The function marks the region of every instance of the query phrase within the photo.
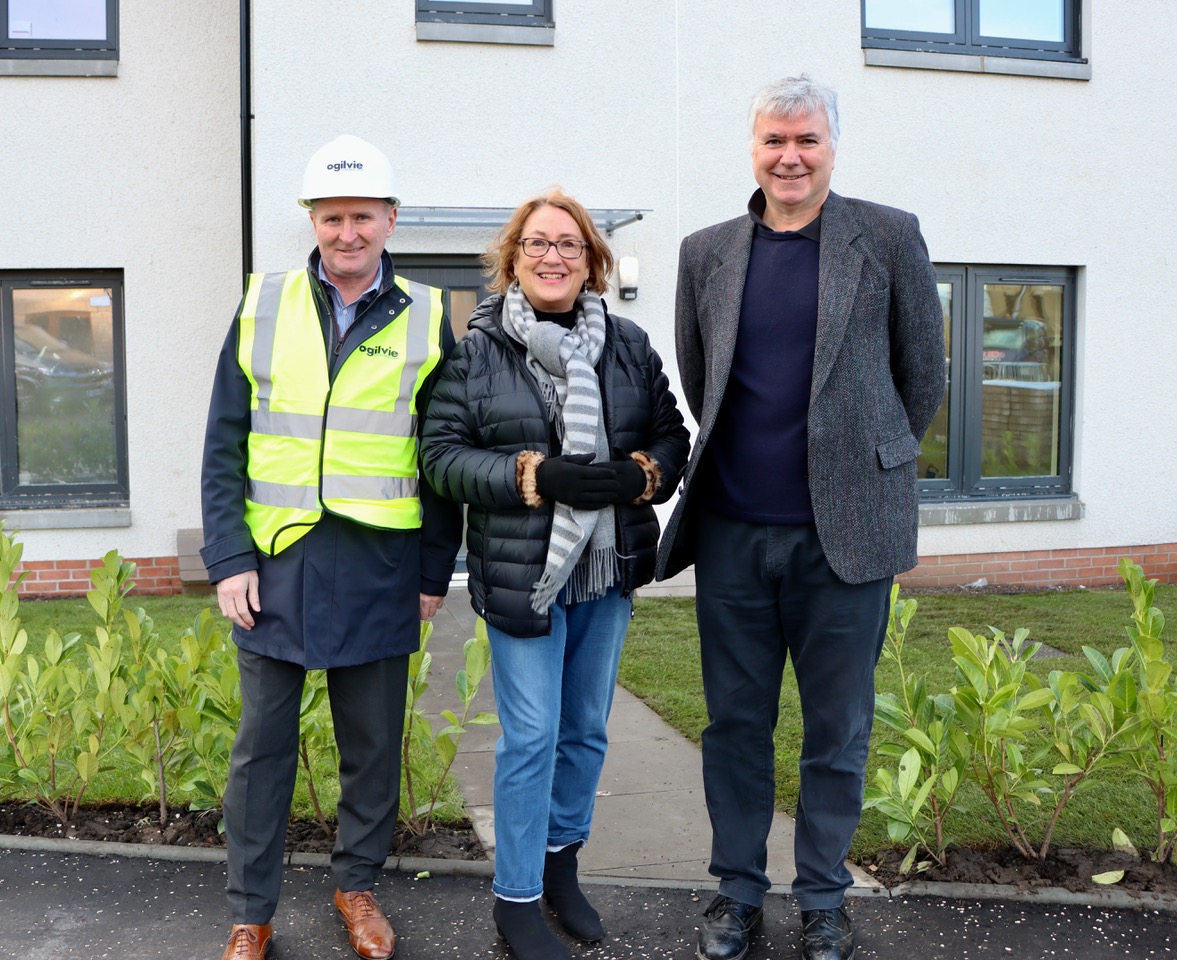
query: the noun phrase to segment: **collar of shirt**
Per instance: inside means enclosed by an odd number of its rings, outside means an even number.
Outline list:
[[[373,281],[365,291],[354,301],[350,304],[344,304],[340,292],[327,278],[322,259],[318,265],[318,277],[330,296],[339,337],[343,338],[354,321],[357,306],[372,299],[380,291],[383,274],[383,260],[379,262],[377,271]]]
[[[775,231],[764,222],[763,217],[766,207],[766,199],[762,189],[758,188],[752,195],[748,203],[748,213],[750,217],[758,226],[771,233],[784,234],[796,234],[816,242],[820,242],[820,235],[821,213],[813,220],[796,231]]]

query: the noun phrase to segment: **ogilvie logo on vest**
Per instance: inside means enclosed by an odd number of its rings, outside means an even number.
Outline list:
[[[327,164],[327,169],[332,171],[351,170],[362,170],[363,166],[362,162],[356,161],[355,162],[342,160],[337,162]]]
[[[399,353],[395,350],[391,348],[383,346],[376,346],[360,345],[357,349],[370,357],[377,356],[386,356],[391,358],[395,358],[399,357]]]

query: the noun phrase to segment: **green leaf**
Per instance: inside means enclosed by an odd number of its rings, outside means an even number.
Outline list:
[[[444,764],[448,765],[452,762],[456,754],[457,748],[456,742],[449,736],[445,735],[439,735],[435,741],[435,748],[438,755]]]
[[[1125,874],[1125,870],[1115,870],[1092,875],[1091,880],[1098,884],[1107,885],[1114,884],[1122,880]]]
[[[1112,841],[1113,849],[1121,853],[1125,853],[1134,857],[1139,858],[1139,852],[1135,846],[1124,831],[1119,828],[1114,828],[1112,835]]]
[[[906,800],[910,795],[919,775],[921,767],[918,751],[913,747],[906,752],[900,760],[898,774],[898,788],[900,796]]]
[[[88,783],[99,771],[99,764],[98,759],[93,753],[87,752],[82,752],[77,756],[76,768],[79,776],[83,781]]]
[[[938,752],[932,741],[925,732],[917,728],[911,728],[904,732],[907,739],[921,749],[928,755],[934,758]]]
[[[1018,705],[1021,710],[1031,710],[1036,709],[1051,703],[1054,699],[1054,694],[1050,689],[1044,688],[1028,692],[1019,700]]]

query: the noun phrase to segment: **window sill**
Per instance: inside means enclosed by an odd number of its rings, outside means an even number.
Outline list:
[[[0,57],[0,76],[50,76],[73,77],[116,77],[119,61],[114,59],[79,59],[65,58],[29,59]]]
[[[1085,515],[1085,504],[1076,497],[1060,497],[1048,499],[1026,500],[991,500],[975,502],[954,501],[921,503],[919,509],[919,526],[941,526],[994,523],[1078,520]]]
[[[131,527],[131,511],[129,507],[90,507],[74,508],[64,507],[59,509],[39,508],[24,510],[0,510],[0,521],[10,530],[77,529],[123,527]]]
[[[416,25],[416,37],[418,41],[442,41],[554,46],[555,26],[528,26],[418,21]]]
[[[875,66],[1025,76],[1059,79],[1090,80],[1092,75],[1091,64],[1066,61],[1038,60],[878,48],[863,48],[864,61],[867,66]]]

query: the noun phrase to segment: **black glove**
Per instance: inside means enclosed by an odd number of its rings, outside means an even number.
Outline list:
[[[629,504],[643,494],[647,486],[647,476],[644,469],[632,458],[626,457],[622,459],[604,462],[601,466],[609,467],[614,471],[618,481],[619,489],[618,499],[613,502],[620,504]]]
[[[594,510],[618,502],[620,487],[617,471],[604,464],[591,464],[594,454],[586,454],[552,457],[542,461],[536,469],[536,485],[539,493],[545,500],[561,502],[575,509]]]

